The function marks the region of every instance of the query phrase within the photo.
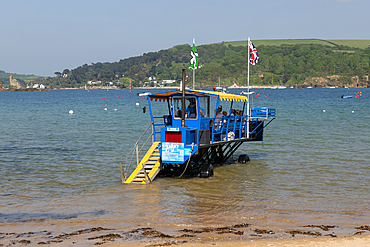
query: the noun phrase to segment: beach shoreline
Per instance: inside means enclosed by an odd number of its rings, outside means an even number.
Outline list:
[[[196,247],[226,246],[230,247],[243,246],[259,247],[266,246],[302,246],[313,247],[330,246],[334,247],[345,246],[370,246],[370,228],[366,225],[359,227],[353,227],[353,231],[341,234],[338,226],[309,225],[298,228],[293,228],[296,230],[278,229],[279,227],[263,228],[245,223],[231,226],[219,227],[210,227],[182,229],[172,226],[166,230],[159,227],[142,226],[135,229],[122,229],[119,224],[114,224],[102,221],[88,222],[63,221],[65,222],[53,221],[19,224],[15,223],[3,224],[0,228],[0,246],[5,246],[17,244],[25,244],[33,246],[38,246],[42,245],[53,246],[61,244],[71,246],[69,245],[88,246],[99,245],[115,247],[142,246],[173,246]]]
[[[194,247],[212,247],[216,246],[229,247],[237,247],[241,246],[256,247],[263,247],[267,246],[272,247],[294,247],[298,246],[305,247],[366,247],[370,245],[370,235],[365,235],[363,236],[346,236],[335,238],[318,238],[306,237],[302,238],[282,239],[264,239],[244,241],[233,240],[225,241],[209,241],[187,242],[180,243],[158,242],[150,242],[128,243],[121,244],[119,243],[106,244],[105,246],[114,247],[124,247],[135,246],[139,247],[152,246],[171,246]]]

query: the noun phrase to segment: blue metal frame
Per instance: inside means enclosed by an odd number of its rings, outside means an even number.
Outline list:
[[[159,116],[153,116],[150,95],[148,97],[148,102],[150,115],[153,126],[153,142],[158,141],[164,144],[165,140],[166,131],[173,131],[174,128],[181,133],[181,141],[184,145],[184,150],[186,151],[185,160],[193,155],[198,149],[200,144],[199,142],[200,130],[210,130],[210,144],[218,142],[229,141],[236,139],[246,138],[247,130],[247,122],[250,121],[250,128],[249,135],[258,135],[262,129],[266,127],[276,116],[276,110],[267,108],[250,108],[250,116],[244,115],[245,107],[245,103],[244,101],[242,115],[238,115],[230,116],[233,103],[231,100],[230,114],[217,119],[217,108],[220,103],[220,96],[217,96],[216,106],[215,108],[214,117],[205,118],[200,115],[200,98],[207,98],[209,107],[209,96],[203,96],[187,91],[185,98],[193,97],[196,98],[196,114],[197,118],[193,119],[189,118],[185,119],[185,127],[181,127],[181,119],[174,117],[174,97],[180,97],[179,93],[170,94],[166,97],[161,96],[160,100],[164,99],[167,100],[169,113],[167,115]],[[229,140],[229,132],[233,132],[235,137],[231,140]],[[171,161],[171,163],[183,163],[182,159],[181,161]],[[157,140],[156,135],[160,133],[160,140]],[[156,131],[156,127],[161,127],[160,131]],[[265,119],[269,119],[266,125],[265,123]],[[210,127],[210,122],[213,121],[212,127]],[[159,149],[162,153],[162,144]],[[205,110],[209,113],[209,108]],[[164,119],[162,120],[158,122],[158,119]],[[191,148],[192,152],[188,153]],[[261,125],[265,126],[261,129]]]

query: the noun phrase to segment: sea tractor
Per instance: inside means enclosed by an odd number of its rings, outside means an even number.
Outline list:
[[[184,85],[181,90],[166,91],[147,95],[152,129],[152,145],[140,161],[137,153],[137,167],[127,179],[122,173],[122,183],[139,183],[144,184],[152,182],[156,176],[170,176],[174,177],[191,176],[208,177],[213,175],[213,165],[225,163],[244,142],[263,141],[263,130],[276,116],[276,110],[267,108],[249,108],[248,97],[243,95],[236,95],[223,92],[199,90],[185,90]],[[164,103],[165,115],[153,116],[152,100]],[[233,106],[237,102],[244,105],[237,113],[233,111]],[[230,103],[228,112],[224,111],[221,106]],[[211,100],[216,103],[213,111],[210,106]]]

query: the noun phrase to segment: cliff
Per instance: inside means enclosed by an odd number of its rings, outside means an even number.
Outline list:
[[[21,89],[21,86],[19,82],[11,75],[9,77],[9,89],[10,91],[15,90]]]

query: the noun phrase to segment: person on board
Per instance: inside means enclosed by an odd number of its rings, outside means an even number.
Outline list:
[[[225,118],[224,123],[228,122],[227,121],[227,112],[225,111],[223,111],[222,114],[224,117]]]
[[[215,123],[215,130],[221,130],[222,124],[222,118],[223,116],[222,111],[222,107],[220,104],[217,108]]]
[[[196,118],[196,103],[194,98],[189,98],[191,99],[187,99],[189,100],[189,104],[187,108],[186,109],[186,118]]]
[[[193,98],[188,99],[189,101],[189,105],[186,110],[187,118],[196,118],[196,100]],[[202,111],[200,108],[200,112],[201,116],[206,117],[206,116]]]

